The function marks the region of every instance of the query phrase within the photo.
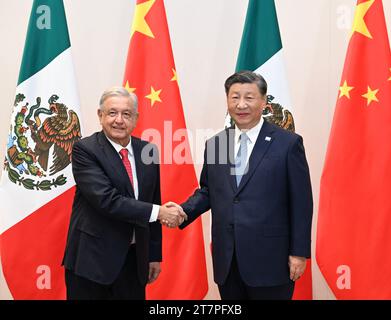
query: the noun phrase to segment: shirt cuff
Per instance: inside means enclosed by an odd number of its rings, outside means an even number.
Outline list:
[[[160,206],[158,205],[153,204],[153,207],[151,213],[149,222],[153,222],[157,221],[158,214],[159,212]]]

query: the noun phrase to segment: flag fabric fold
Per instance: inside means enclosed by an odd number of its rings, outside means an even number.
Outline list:
[[[316,260],[323,275],[337,299],[391,299],[391,258],[388,253],[391,249],[390,227],[391,223],[391,199],[389,195],[391,188],[391,145],[387,142],[391,134],[391,56],[382,0],[358,0],[353,28],[348,48],[332,125],[321,181],[316,248]]]
[[[198,185],[192,160],[189,142],[178,84],[178,79],[173,56],[163,0],[137,0],[131,32],[131,37],[124,79],[124,85],[130,92],[134,92],[139,98],[139,119],[134,134],[158,145],[160,151],[161,165],[161,186],[162,202],[173,201],[177,203],[183,202],[192,194]],[[201,217],[184,231],[163,228],[163,254],[162,271],[157,281],[153,284],[147,287],[147,299],[202,299],[206,294],[208,289],[203,234]]]
[[[10,291],[14,299],[65,299],[65,290],[64,272],[61,265],[74,192],[74,182],[71,170],[71,152],[73,143],[81,137],[79,102],[70,51],[71,47],[67,26],[63,0],[35,0],[32,7],[11,120],[6,152],[0,186],[0,201],[2,205],[0,230],[1,236],[0,241],[1,259],[4,276]]]
[[[283,50],[275,3],[274,0],[249,0],[249,3],[236,67],[236,71],[245,70],[253,71],[263,76],[268,84],[268,102],[263,114],[264,119],[279,126],[291,131],[295,131],[295,127],[293,113],[285,69]],[[312,282],[311,259],[307,259],[307,270],[300,279],[296,281],[293,299],[308,300],[312,299]]]

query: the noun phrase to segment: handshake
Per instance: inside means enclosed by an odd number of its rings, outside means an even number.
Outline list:
[[[160,207],[158,215],[158,219],[161,223],[163,225],[170,228],[176,228],[186,220],[187,220],[187,216],[185,212],[183,211],[182,207],[177,204],[173,202],[168,202],[161,206]]]

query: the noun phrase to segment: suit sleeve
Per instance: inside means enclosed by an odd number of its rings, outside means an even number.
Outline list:
[[[150,255],[150,262],[155,262],[162,261],[162,227],[159,221],[156,221],[149,224],[150,230],[150,251],[149,249]],[[159,164],[156,164],[156,177],[157,181],[155,191],[154,189],[154,194],[153,198],[154,204],[161,204],[161,199],[160,176],[160,168]],[[158,152],[157,149],[154,149],[155,152]]]
[[[288,155],[288,181],[290,204],[290,222],[291,226],[290,255],[305,257],[311,257],[311,233],[313,206],[312,191],[308,164],[306,158],[302,139],[299,135],[290,148]]]
[[[202,214],[210,209],[209,191],[208,176],[207,151],[207,147],[205,147],[204,156],[204,162],[200,177],[200,186],[189,199],[185,202],[181,204],[184,211],[188,216],[188,220],[184,222],[184,223],[180,225],[180,229],[184,228],[190,224],[197,218]]]
[[[96,212],[109,218],[123,221],[145,227],[149,226],[148,225],[152,208],[152,204],[148,203],[124,196],[113,186],[111,181],[96,159],[95,154],[89,150],[82,143],[78,142],[73,145],[72,160],[72,169],[74,178],[78,188],[82,195],[87,201],[96,211]]]

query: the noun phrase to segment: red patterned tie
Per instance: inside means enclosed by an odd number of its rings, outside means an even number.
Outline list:
[[[133,187],[133,176],[131,166],[131,164],[128,157],[128,149],[124,149],[126,148],[122,149],[121,149],[119,153],[120,153],[122,160],[123,163],[128,174],[130,181]]]

